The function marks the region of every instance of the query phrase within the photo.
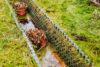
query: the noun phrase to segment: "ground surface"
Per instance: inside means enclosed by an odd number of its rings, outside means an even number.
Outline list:
[[[92,59],[96,66],[96,67],[100,67],[100,8],[93,5],[90,5],[90,4],[89,0],[36,0],[36,4],[37,2],[38,4],[51,18],[54,22],[55,23],[65,31],[63,32],[66,32],[71,38],[72,40],[73,38],[74,42],[78,44],[78,45],[85,53],[87,55]]]
[[[79,46],[85,53],[87,55],[92,59],[96,66],[96,67],[100,67],[100,8],[96,7],[92,5],[90,7],[89,3],[91,3],[87,0],[36,0],[36,1],[51,18],[54,22],[55,23],[65,31]],[[5,3],[4,0],[0,0],[0,66],[9,67],[16,67],[14,66],[23,67],[33,67],[35,63],[32,59],[31,55],[24,38],[23,37],[21,33],[18,29],[16,25],[8,7]]]
[[[28,47],[26,43],[25,39],[22,34],[17,27],[13,18],[8,7],[5,2],[5,0],[0,0],[0,67],[37,67],[36,63],[35,62],[32,58],[32,56]]]

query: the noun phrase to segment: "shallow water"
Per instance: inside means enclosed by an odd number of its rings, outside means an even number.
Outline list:
[[[40,62],[42,66],[43,67],[62,67],[59,61],[60,60],[57,60],[55,56],[53,54],[54,50],[50,49],[52,47],[48,46],[45,48],[46,51],[46,53],[45,53]],[[45,51],[43,52],[40,53],[44,53]],[[41,56],[40,55],[40,57],[41,57]]]
[[[29,23],[23,24],[23,28],[25,32],[29,31],[30,30],[34,30],[35,28],[35,27],[32,21],[31,20],[27,14],[27,22]]]

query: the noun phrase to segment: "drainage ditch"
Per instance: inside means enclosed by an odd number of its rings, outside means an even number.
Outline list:
[[[25,33],[25,35],[27,35],[26,32],[30,30],[31,29],[35,30],[34,29],[36,28],[41,29],[44,31],[45,31],[46,35],[47,35],[47,39],[48,41],[46,46],[41,48],[37,50],[37,46],[31,42],[32,44],[32,46],[28,46],[31,48],[29,49],[33,51],[32,52],[34,55],[33,47],[34,49],[36,54],[35,56],[33,55],[34,59],[35,58],[37,54],[37,56],[41,65],[43,66],[41,67],[68,67],[66,66],[71,67],[91,67],[95,66],[93,64],[88,57],[88,56],[85,55],[83,51],[82,53],[82,50],[78,48],[78,46],[63,32],[57,25],[53,23],[49,17],[41,10],[33,0],[20,0],[24,2],[28,5],[28,10],[27,8],[28,14],[25,16],[21,18],[25,18],[24,19],[20,19],[20,17],[18,17],[19,21],[19,22],[21,25],[23,29],[23,30]],[[16,19],[14,15],[15,21]],[[17,22],[16,24],[18,24]]]

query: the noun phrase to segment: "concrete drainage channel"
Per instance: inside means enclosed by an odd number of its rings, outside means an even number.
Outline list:
[[[94,67],[94,65],[90,59],[84,54],[85,53],[80,50],[82,49],[79,49],[77,45],[64,33],[57,25],[53,24],[53,23],[50,19],[37,5],[33,0],[20,0],[24,2],[28,5],[28,13],[25,17],[27,20],[27,22],[23,20],[23,21],[27,23],[23,24],[23,22],[20,23],[20,18],[17,16],[16,16],[11,6],[10,5],[7,0],[5,0],[9,7],[12,13],[16,23],[18,27],[22,32],[26,39],[28,45],[32,53],[33,57],[37,63],[39,67]],[[47,36],[48,41],[46,46],[44,48],[40,48],[38,51],[36,48],[29,39],[26,33],[28,31],[31,29],[35,30],[35,27],[39,29],[41,29],[45,31]],[[16,17],[17,17],[19,18],[17,19]]]
[[[46,43],[49,45],[44,48],[41,48],[37,50],[35,45],[32,44],[32,41],[31,43],[26,33],[27,32],[30,30],[32,30],[36,29],[35,25],[34,25],[32,20],[31,19],[30,15],[28,13],[26,16],[22,17],[18,16],[16,17],[13,11],[12,13],[13,15],[17,25],[20,30],[21,30],[25,37],[28,45],[29,46],[31,51],[33,55],[33,57],[37,63],[39,67],[67,67],[63,60],[59,57],[55,50],[56,49],[53,49],[51,45],[49,44],[51,43]],[[11,6],[10,5],[7,0],[5,0],[7,4],[8,4],[10,9],[12,10]]]

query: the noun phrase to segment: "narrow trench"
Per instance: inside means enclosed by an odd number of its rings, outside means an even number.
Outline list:
[[[35,44],[33,44],[33,48],[34,48],[39,59],[40,63],[42,67],[67,67],[63,60],[60,58],[56,52],[56,50],[51,46],[49,42],[48,42],[46,47],[42,48],[41,48],[37,50]],[[36,28],[33,21],[32,21],[30,16],[28,13],[26,16],[22,17],[18,17],[19,20],[22,25],[23,29],[25,32],[25,33],[29,31],[29,30],[33,30],[36,29]]]

